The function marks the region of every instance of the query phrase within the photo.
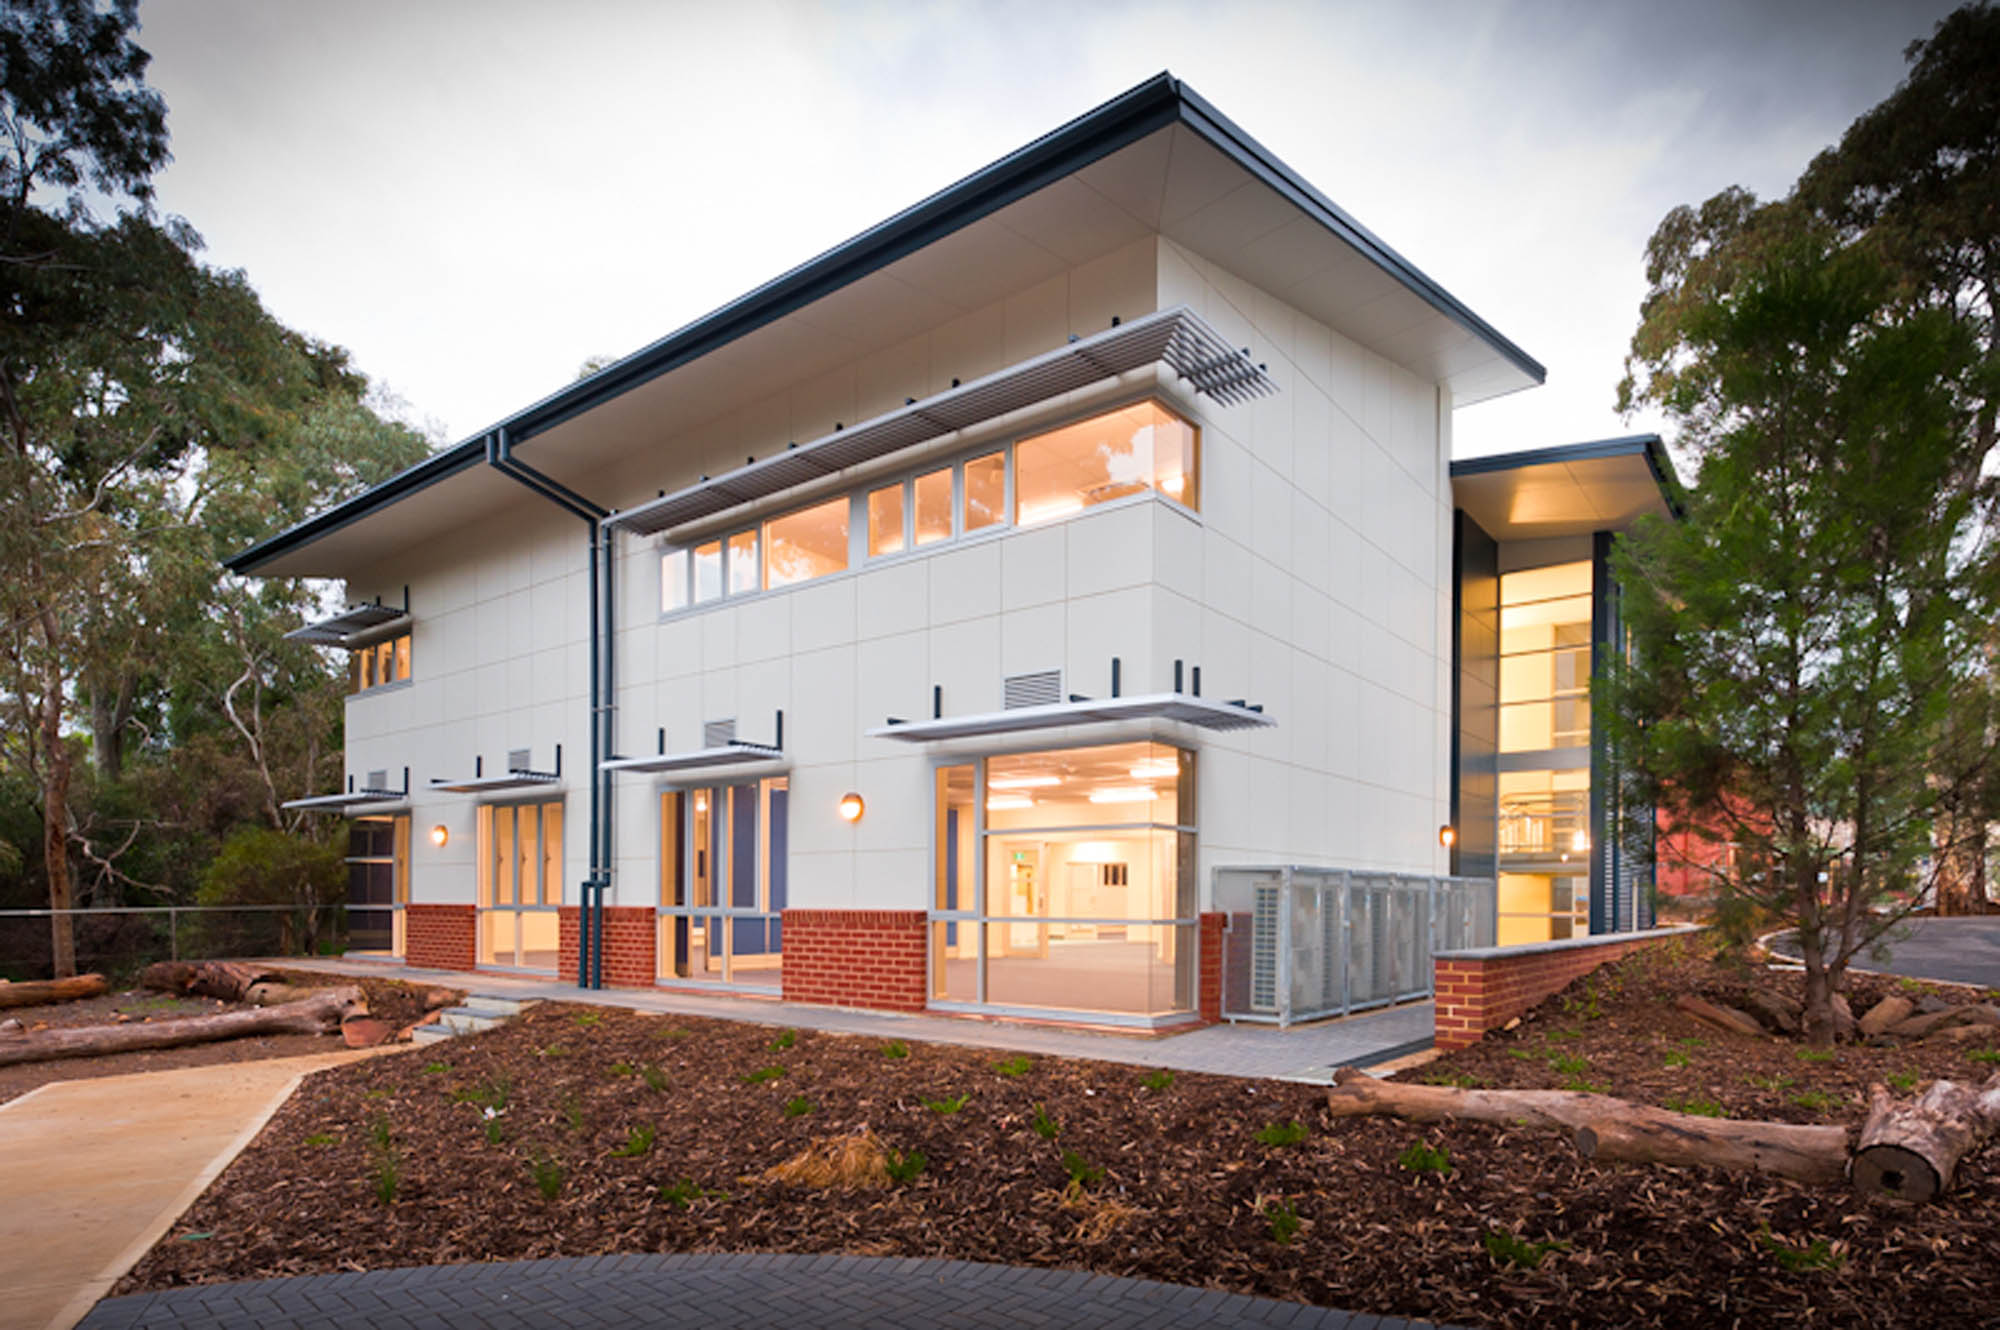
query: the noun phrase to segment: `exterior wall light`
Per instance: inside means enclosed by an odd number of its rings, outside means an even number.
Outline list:
[[[844,821],[857,822],[862,817],[865,807],[862,797],[857,793],[850,792],[842,796],[838,806],[839,814]]]
[[[449,832],[446,826],[439,824],[432,827],[429,834],[430,839],[434,846],[442,848],[449,842]]]
[[[1456,844],[1457,834],[1455,827],[1449,824],[1439,826],[1438,837],[1439,845],[1448,850]]]

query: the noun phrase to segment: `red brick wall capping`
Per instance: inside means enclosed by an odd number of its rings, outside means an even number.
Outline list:
[[[1702,930],[1691,925],[1506,947],[1480,948],[1437,953],[1434,957],[1434,1006],[1435,1046],[1443,1051],[1477,1044],[1485,1032],[1502,1026],[1583,975],[1639,949]]]

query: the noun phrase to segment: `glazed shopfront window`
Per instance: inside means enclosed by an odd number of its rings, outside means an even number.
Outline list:
[[[778,777],[740,784],[664,792],[660,804],[659,979],[694,980],[778,991],[782,978],[782,914],[788,899],[788,780]]]
[[[1191,1009],[1194,947],[1195,837],[1193,754],[1167,745],[1142,742],[994,757],[939,769],[936,788],[936,874],[931,946],[932,994],[934,1002],[1142,1019],[1168,1016]]]

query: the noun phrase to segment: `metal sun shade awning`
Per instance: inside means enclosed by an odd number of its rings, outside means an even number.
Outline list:
[[[1273,726],[1276,720],[1241,702],[1217,702],[1182,693],[1162,693],[1122,698],[1086,699],[972,715],[887,724],[867,731],[867,736],[917,742],[960,739],[1095,723],[1150,719],[1174,720],[1221,732]]]
[[[350,608],[337,615],[308,624],[284,634],[284,639],[315,645],[343,646],[357,635],[409,617],[408,611],[403,608],[372,603],[365,603]]]
[[[559,784],[561,777],[556,773],[516,770],[501,775],[476,777],[462,780],[443,778],[432,778],[429,788],[435,791],[454,793],[483,793]]]
[[[281,807],[288,810],[338,812],[354,806],[400,801],[408,797],[405,791],[395,790],[363,789],[336,794],[303,798],[284,802]]]
[[[727,744],[682,752],[629,757],[614,757],[600,762],[600,770],[612,772],[686,773],[785,760],[783,751],[776,747],[744,741],[735,741]]]
[[[612,516],[607,523],[641,534],[653,534],[745,504],[1151,364],[1163,362],[1200,392],[1226,405],[1237,405],[1278,391],[1266,371],[1185,306],[1176,306],[1080,339],[1032,359],[738,469]]]

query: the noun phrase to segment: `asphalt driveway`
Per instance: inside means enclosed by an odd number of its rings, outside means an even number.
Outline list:
[[[1865,955],[1855,958],[1858,967],[1907,977],[1955,982],[2000,989],[2000,916],[1917,918],[1904,921],[1891,935],[1887,961]],[[1774,942],[1773,949],[1794,959],[1800,955],[1796,936],[1788,933]]]

